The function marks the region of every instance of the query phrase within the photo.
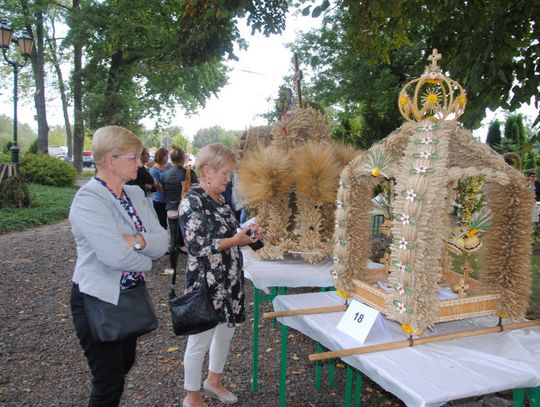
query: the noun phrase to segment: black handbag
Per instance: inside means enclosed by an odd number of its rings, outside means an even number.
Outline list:
[[[86,294],[84,296],[84,306],[93,339],[97,342],[102,343],[116,343],[131,340],[158,328],[158,321],[154,312],[149,295],[147,291],[146,284],[140,283],[135,287],[120,291],[118,305],[111,304],[93,296]]]
[[[199,286],[190,292],[178,297],[175,292],[174,287],[169,290],[169,305],[172,319],[173,331],[175,335],[192,335],[200,333],[213,328],[218,324],[218,317],[212,299],[209,295],[205,268],[205,272]],[[173,273],[172,281],[172,285],[175,285],[176,275],[176,268]]]

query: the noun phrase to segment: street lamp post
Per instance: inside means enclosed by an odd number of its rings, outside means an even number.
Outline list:
[[[12,164],[18,167],[19,161],[19,153],[17,127],[18,118],[17,120],[18,84],[18,73],[19,69],[25,66],[31,53],[33,45],[33,41],[30,35],[25,30],[17,37],[13,36],[13,31],[10,27],[8,22],[5,19],[0,22],[0,44],[4,58],[13,68],[14,75],[13,96],[14,111],[13,118],[13,144],[11,148],[12,158]],[[10,60],[8,57],[7,52],[12,41],[18,43],[21,53],[25,60],[21,63],[16,60]]]

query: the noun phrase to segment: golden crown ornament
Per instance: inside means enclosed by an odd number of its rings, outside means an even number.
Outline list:
[[[466,92],[459,83],[444,75],[438,65],[438,61],[443,57],[435,48],[432,53],[428,58],[431,63],[420,77],[410,81],[402,88],[399,95],[398,104],[400,112],[407,121],[413,121],[420,122],[427,119],[434,120],[456,119],[461,116],[464,112],[467,101]]]

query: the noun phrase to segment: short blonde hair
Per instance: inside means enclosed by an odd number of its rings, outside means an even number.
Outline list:
[[[236,164],[235,153],[222,144],[215,143],[213,144],[208,144],[201,149],[197,155],[196,160],[196,170],[199,180],[206,180],[205,173],[204,175],[203,167],[207,165],[217,171],[219,169],[229,164]]]
[[[143,145],[139,138],[138,139],[132,131],[120,126],[112,125],[99,128],[94,133],[92,143],[92,149],[96,165],[99,168],[103,163],[104,157],[108,154],[125,154],[132,153],[135,155],[140,156],[143,148]]]

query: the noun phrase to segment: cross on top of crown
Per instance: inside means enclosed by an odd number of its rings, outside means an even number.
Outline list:
[[[442,54],[438,53],[438,49],[434,48],[431,55],[427,58],[431,63],[432,68],[437,68],[437,61],[441,59],[442,59]]]

